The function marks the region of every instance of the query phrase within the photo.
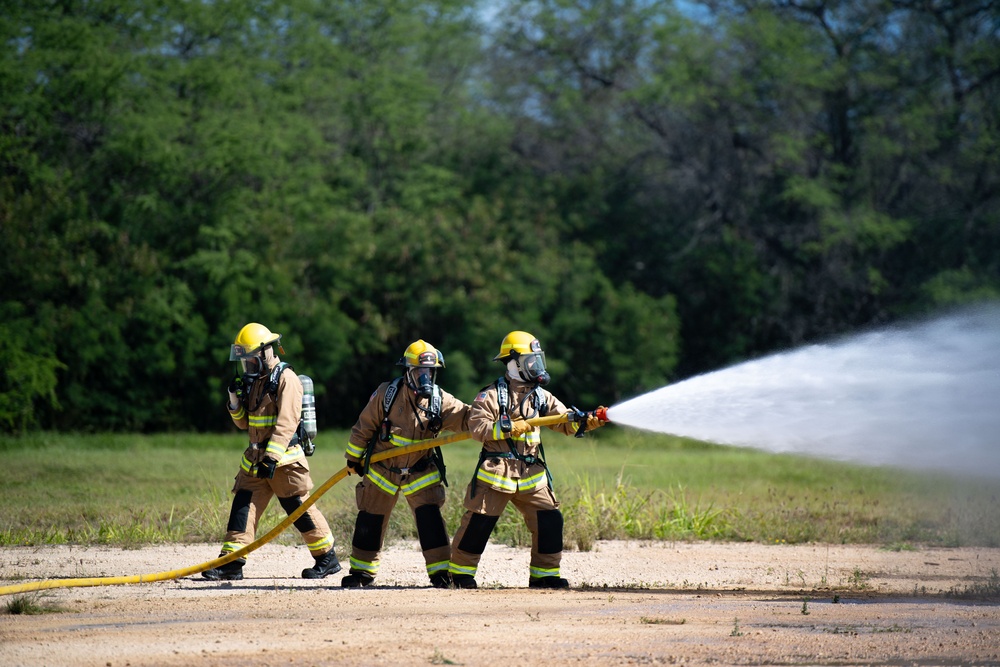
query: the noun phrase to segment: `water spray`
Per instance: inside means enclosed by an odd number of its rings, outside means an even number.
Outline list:
[[[614,423],[716,443],[854,462],[1000,479],[1000,303],[963,309],[938,318],[856,335],[751,361],[676,383],[613,406],[607,414]]]

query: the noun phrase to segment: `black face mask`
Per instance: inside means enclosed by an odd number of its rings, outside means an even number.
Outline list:
[[[433,394],[434,380],[434,371],[422,369],[412,369],[408,371],[409,381],[409,385],[414,391],[418,397],[430,399]],[[418,373],[414,379],[414,370]]]
[[[519,361],[518,359],[518,366],[521,373],[522,377],[528,381],[534,382],[542,387],[550,382],[550,376],[545,367],[544,357],[540,354],[524,355]]]

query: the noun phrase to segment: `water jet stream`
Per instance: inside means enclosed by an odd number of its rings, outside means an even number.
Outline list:
[[[617,404],[608,410],[608,418],[614,423],[711,442],[860,463],[936,471],[1000,479],[1000,303],[990,303],[955,311],[933,319],[851,336],[825,344],[812,345],[697,376]]]

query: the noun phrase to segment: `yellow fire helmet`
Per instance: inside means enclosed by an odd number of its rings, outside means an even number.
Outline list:
[[[420,339],[410,344],[405,350],[403,355],[397,363],[397,366],[416,367],[445,368],[444,358],[442,353],[424,340]]]
[[[281,334],[272,333],[268,328],[258,323],[249,323],[239,331],[231,348],[230,360],[233,361],[245,359],[254,355],[267,345],[276,344],[283,355],[284,351],[280,344]]]
[[[494,357],[494,361],[506,361],[511,358],[516,359],[522,355],[537,354],[544,354],[541,348],[540,342],[530,333],[523,331],[511,331],[503,340],[501,344],[499,353]]]

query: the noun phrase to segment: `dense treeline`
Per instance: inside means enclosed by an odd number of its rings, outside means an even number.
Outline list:
[[[559,396],[585,407],[610,403],[681,377],[757,354],[947,304],[1000,295],[1000,9],[992,2],[930,0],[634,2],[623,0],[545,0],[487,3],[479,11],[454,0],[355,2],[321,1],[9,1],[0,20],[0,223],[5,247],[2,261],[0,419],[7,428],[184,430],[226,427],[222,398],[229,375],[228,345],[241,325],[255,319],[284,334],[285,358],[318,381],[321,424],[346,426],[410,340],[425,337],[446,353],[445,387],[464,399],[500,371],[490,360],[508,329],[525,328],[543,339]]]

